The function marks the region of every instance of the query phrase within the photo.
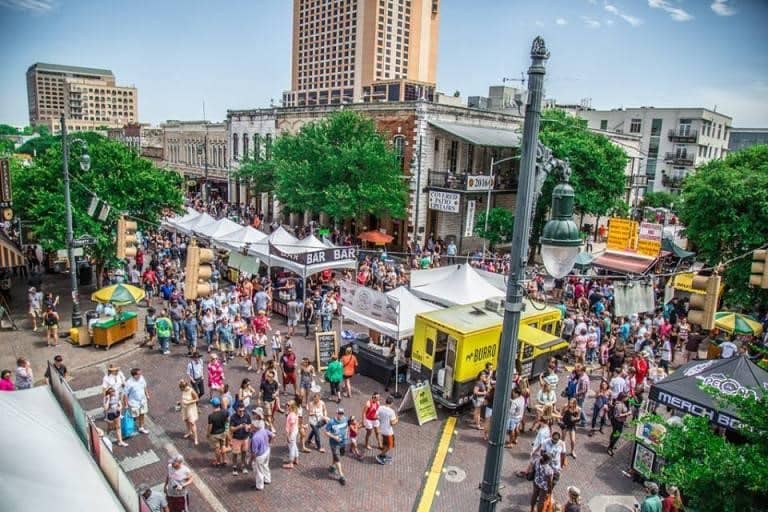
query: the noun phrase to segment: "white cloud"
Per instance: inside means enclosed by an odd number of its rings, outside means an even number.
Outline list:
[[[736,10],[733,6],[729,4],[729,0],[714,0],[710,6],[712,11],[714,11],[717,15],[722,16],[731,16],[736,14]]]
[[[606,2],[604,5],[604,10],[622,19],[631,25],[631,26],[636,27],[642,24],[643,20],[635,16],[630,15],[623,12],[615,6]],[[658,0],[648,0],[651,1],[660,1]]]
[[[568,24],[568,21],[565,19],[561,17],[560,17],[555,20],[556,25],[563,26]]]
[[[581,16],[581,18],[585,24],[588,28],[600,28],[601,26],[601,22],[593,18],[591,18],[587,16]]]
[[[536,22],[535,20],[535,25],[539,27],[544,27],[545,25],[545,23],[539,20],[537,20]]]
[[[649,7],[663,10],[668,13],[673,20],[682,22],[692,20],[693,16],[682,8],[676,7],[670,4],[668,0],[648,0]]]
[[[0,0],[0,7],[5,7],[17,10],[30,12],[34,14],[45,14],[51,11],[55,6],[55,0]]]

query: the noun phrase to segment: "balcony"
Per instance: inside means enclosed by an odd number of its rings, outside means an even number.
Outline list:
[[[687,129],[683,130],[679,129],[671,129],[668,133],[669,140],[674,142],[683,143],[697,143],[698,139],[698,131],[694,130]]]
[[[665,154],[664,162],[679,166],[693,166],[694,162],[694,157],[692,154],[671,152]]]
[[[663,173],[662,178],[662,185],[668,188],[674,189],[678,189],[682,187],[682,184],[684,180],[684,177],[678,176],[669,176]]]
[[[488,177],[488,175],[473,175],[445,172],[435,172],[433,171],[429,173],[428,182],[428,187],[431,188],[445,190],[453,190],[463,192],[485,192],[488,190],[482,179]],[[493,191],[497,192],[517,191],[517,177],[505,174],[495,175]],[[473,178],[481,178],[477,180],[473,180]]]

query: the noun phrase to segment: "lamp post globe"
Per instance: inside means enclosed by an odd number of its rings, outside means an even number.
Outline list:
[[[582,243],[577,225],[572,219],[574,207],[574,190],[568,182],[561,182],[554,188],[552,196],[552,219],[547,222],[543,230],[541,240],[541,254],[544,265],[549,274],[556,278],[561,278],[568,274],[575,264]]]
[[[91,164],[91,160],[89,154],[84,152],[80,158],[80,162],[79,162],[81,170],[85,172],[87,172],[90,168]]]

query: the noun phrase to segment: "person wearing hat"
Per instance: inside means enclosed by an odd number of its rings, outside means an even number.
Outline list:
[[[657,484],[653,482],[646,482],[644,486],[647,494],[640,507],[640,512],[662,512],[662,501],[659,495],[659,488]]]
[[[214,410],[208,417],[207,437],[213,451],[214,449],[215,457],[211,464],[216,467],[226,465],[226,461],[224,451],[227,435],[227,428],[228,416],[227,411],[222,409],[221,399],[218,397],[213,397],[210,402]]]
[[[341,485],[345,485],[346,481],[341,466],[341,458],[345,453],[345,448],[347,440],[348,420],[342,407],[337,407],[335,416],[328,419],[325,428],[324,433],[329,439],[329,444],[333,462],[329,469],[331,475],[338,474],[338,480]]]
[[[54,310],[52,305],[48,305],[44,314],[43,315],[43,321],[46,328],[46,339],[48,346],[56,347],[58,343],[58,339],[59,317],[58,313]]]
[[[269,466],[271,449],[270,444],[275,434],[269,429],[267,429],[264,420],[264,411],[261,407],[257,407],[252,412],[253,417],[252,432],[250,443],[250,450],[255,481],[254,485],[257,490],[263,490],[265,484],[271,484],[271,474]]]
[[[148,484],[140,484],[137,488],[137,493],[140,495],[151,512],[169,512],[168,503],[166,497],[161,493],[152,490]]]
[[[102,389],[105,391],[110,388],[114,388],[117,392],[118,396],[122,397],[126,380],[125,375],[120,371],[120,367],[113,363],[110,363],[107,369],[107,372],[104,376],[102,382]]]

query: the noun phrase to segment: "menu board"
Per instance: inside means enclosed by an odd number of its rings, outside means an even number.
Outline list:
[[[617,250],[625,250],[629,249],[634,250],[635,246],[635,241],[637,237],[637,222],[629,219],[611,217],[608,223],[608,231],[606,245],[608,249]]]
[[[333,332],[318,332],[315,334],[316,342],[316,354],[315,367],[321,371],[326,368],[331,360],[333,355],[338,353],[339,348],[337,338],[337,334],[334,330]]]

